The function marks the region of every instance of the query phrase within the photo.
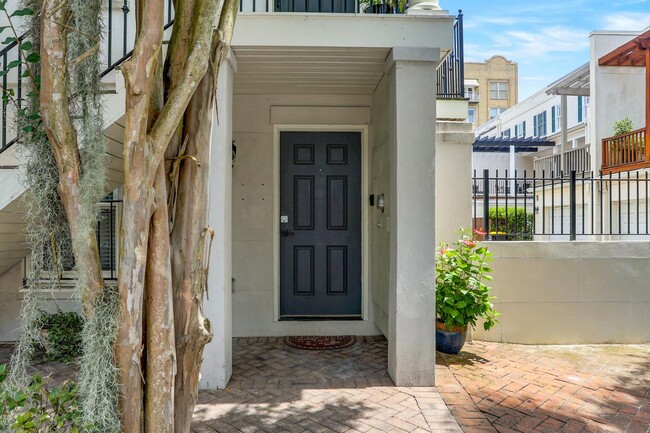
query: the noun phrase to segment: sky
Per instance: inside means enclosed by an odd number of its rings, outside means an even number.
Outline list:
[[[650,0],[505,0],[440,0],[441,7],[451,11],[464,10],[465,61],[485,61],[493,55],[499,54],[519,64],[519,100],[521,101],[589,60],[589,34],[595,30],[642,30],[650,25]]]

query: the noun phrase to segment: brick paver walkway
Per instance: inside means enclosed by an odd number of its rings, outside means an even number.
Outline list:
[[[252,433],[256,432],[279,433],[404,433],[463,433],[435,388],[415,388],[395,387],[386,372],[387,362],[387,344],[384,338],[359,338],[358,343],[347,349],[332,351],[305,351],[291,348],[283,344],[281,339],[267,338],[235,339],[233,343],[233,376],[226,390],[200,392],[192,427],[193,432]],[[64,365],[38,364],[37,369],[41,374],[54,372],[52,379],[57,382],[74,375],[73,367]],[[0,364],[8,360],[10,348],[0,348]]]
[[[423,432],[458,433],[462,432],[435,388],[410,388],[394,387],[386,372],[387,356],[386,341],[382,338],[366,338],[350,348],[337,351],[302,351],[285,346],[280,339],[268,338],[236,339],[233,346],[233,377],[226,390],[201,392],[195,413],[193,429],[196,433],[211,432],[237,433],[242,432],[338,433]]]
[[[650,345],[530,346],[475,342],[466,346],[459,356],[438,355],[437,388],[458,422],[466,433],[557,432],[609,432],[650,433]]]

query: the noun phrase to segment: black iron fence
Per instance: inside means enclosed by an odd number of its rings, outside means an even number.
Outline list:
[[[464,84],[464,52],[463,29],[463,14],[461,9],[454,23],[453,32],[453,46],[451,52],[439,66],[437,70],[437,99],[465,99]]]
[[[555,239],[578,240],[647,239],[650,234],[650,178],[648,172],[629,172],[597,176],[590,172],[551,173],[544,171],[514,171],[514,173],[484,170],[481,177],[475,170],[472,182],[473,212],[473,228],[484,234],[484,240],[536,240]]]

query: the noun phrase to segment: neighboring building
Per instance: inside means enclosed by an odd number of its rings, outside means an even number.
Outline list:
[[[577,238],[592,239],[648,238],[650,234],[649,194],[650,156],[650,28],[642,32],[616,31],[597,31],[590,34],[590,61],[500,115],[477,128],[473,155],[473,167],[479,178],[486,169],[494,177],[498,169],[501,180],[492,179],[488,193],[491,206],[511,206],[515,203],[522,204],[522,197],[527,196],[526,207],[533,206],[535,214],[535,232],[551,238],[568,237],[570,224],[576,227]],[[474,218],[483,216],[484,188],[480,182],[475,184]],[[612,137],[615,122],[626,118],[631,119],[634,131]],[[570,172],[576,172],[579,179],[572,193],[569,180]],[[570,208],[571,193],[574,197],[575,211]],[[528,180],[521,179],[525,171]],[[575,220],[570,221],[573,211]],[[511,179],[517,173],[518,179]]]
[[[476,127],[497,116],[518,102],[518,64],[502,56],[496,55],[484,62],[465,62],[465,77],[464,81],[465,97],[469,99],[468,121]]]
[[[567,172],[573,169],[580,171],[589,171],[591,167],[589,131],[589,96],[567,96],[566,114],[563,119],[562,96],[548,93],[555,85],[551,84],[492,119],[476,128],[475,133],[478,140],[488,138],[525,139],[536,141],[525,146],[510,146],[504,140],[502,148],[476,146],[473,155],[473,167],[479,171],[485,169],[498,170],[503,174],[507,169],[512,173],[516,169],[520,171],[526,170],[530,172],[534,169],[541,173],[543,169],[547,175],[558,174],[562,170],[561,157],[563,122],[566,121],[567,143],[564,149],[565,163],[563,171]],[[588,90],[589,82],[589,64],[584,65],[566,76],[580,76],[583,80],[582,88]],[[510,155],[511,149],[516,155]]]
[[[220,71],[218,87],[218,115],[213,122],[208,223],[217,229],[210,259],[210,295],[204,306],[216,335],[205,351],[200,385],[206,388],[225,387],[232,372],[232,337],[304,335],[385,335],[388,340],[388,371],[396,385],[434,385],[434,291],[434,155],[448,140],[450,153],[463,145],[466,168],[445,178],[463,177],[444,192],[468,185],[471,136],[467,122],[448,122],[436,133],[436,86],[446,89],[438,116],[446,109],[446,119],[466,118],[467,104],[462,95],[462,57],[458,52],[460,21],[431,2],[400,15],[384,4],[362,13],[358,1],[311,3],[307,13],[299,3],[244,0],[227,57]],[[15,339],[22,286],[29,254],[24,235],[24,187],[19,178],[21,155],[9,114],[4,120],[0,157],[0,341]],[[135,14],[113,2],[113,20],[107,20],[111,40],[102,48],[106,57],[105,132],[109,178],[106,192],[115,191],[100,230],[100,243],[108,277],[114,276],[119,241],[114,235],[119,227],[125,87],[118,67],[133,42]],[[69,286],[45,295],[66,310],[78,305]],[[9,45],[1,53],[10,61],[17,57],[17,47]],[[19,78],[15,69],[3,77],[11,87]],[[444,79],[457,84],[436,80],[436,71],[444,66]],[[236,142],[237,156],[233,165],[232,142]]]

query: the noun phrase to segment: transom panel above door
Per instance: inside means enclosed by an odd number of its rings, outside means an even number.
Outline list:
[[[361,137],[359,132],[281,132],[280,139],[280,319],[341,318],[361,318]]]

